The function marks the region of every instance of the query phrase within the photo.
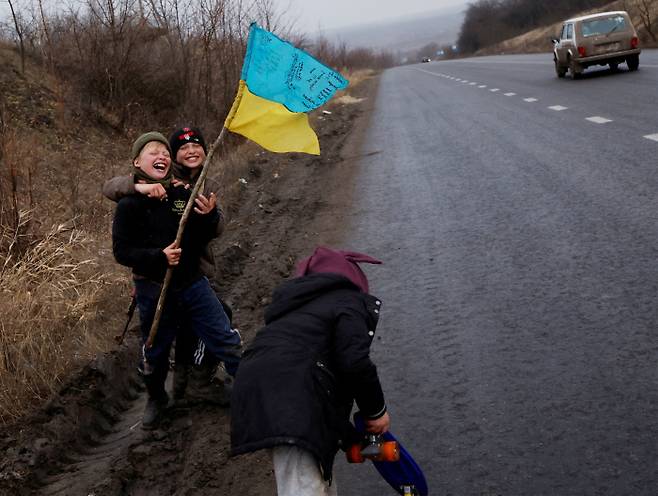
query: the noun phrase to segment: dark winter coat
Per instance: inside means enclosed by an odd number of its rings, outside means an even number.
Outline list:
[[[128,175],[118,176],[108,180],[102,185],[102,194],[112,201],[117,202],[124,197],[139,194],[135,190],[135,177],[133,173]],[[208,198],[212,192],[218,197],[217,206],[219,217],[216,227],[215,234],[211,240],[220,236],[224,230],[225,222],[225,217],[219,200],[220,192],[220,186],[217,180],[206,176],[204,187],[201,193]],[[211,247],[207,244],[202,253],[200,261],[200,267],[203,273],[211,280],[211,285],[216,272],[214,255]],[[173,177],[193,187],[195,184],[197,176],[192,180],[189,175],[189,169],[172,161],[172,169]]]
[[[166,256],[162,250],[175,240],[181,216],[190,196],[190,191],[179,187],[169,187],[165,201],[135,194],[123,197],[117,205],[113,223],[113,250],[116,261],[121,264],[132,268],[135,275],[159,282],[163,281],[168,266]],[[199,261],[206,244],[214,237],[219,216],[216,210],[201,216],[192,211],[185,229],[181,244],[181,258],[173,273],[171,284],[173,288],[184,288],[202,276],[199,266]]]
[[[232,399],[231,454],[235,455],[283,444],[294,444],[312,453],[318,461],[325,479],[331,480],[333,461],[340,444],[348,441],[353,431],[350,427],[349,417],[354,400],[364,416],[371,419],[379,418],[387,411],[375,366],[369,358],[369,349],[374,335],[381,303],[377,298],[359,291],[357,287],[345,277],[335,274],[319,273],[293,279],[282,284],[274,291],[272,303],[265,312],[266,326],[260,330],[243,356],[235,381]]]

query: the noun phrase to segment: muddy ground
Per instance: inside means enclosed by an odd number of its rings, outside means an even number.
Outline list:
[[[133,325],[126,342],[114,352],[98,357],[68,381],[58,394],[41,409],[0,431],[0,494],[5,495],[210,495],[214,494],[275,495],[273,475],[268,457],[263,453],[229,459],[229,409],[207,405],[189,405],[173,409],[158,430],[149,432],[141,430],[140,421],[146,397],[135,371],[138,345],[137,328]],[[249,174],[242,183],[239,201],[230,209],[227,230],[213,248],[219,260],[217,278],[234,313],[234,322],[248,344],[262,322],[262,315],[274,286],[290,275],[295,260],[308,253],[317,244],[338,245],[352,195],[351,180],[358,157],[361,135],[365,131],[378,80],[372,77],[351,90],[352,99],[337,101],[317,113],[314,126],[320,138],[322,156],[315,157],[298,154],[272,154],[253,147],[247,156]],[[125,311],[125,300],[114,306],[117,314]],[[118,329],[108,329],[114,335]]]

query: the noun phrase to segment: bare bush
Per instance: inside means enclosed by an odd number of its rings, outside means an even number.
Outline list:
[[[23,239],[27,234],[29,223],[21,222],[20,213],[22,209],[29,209],[33,207],[32,182],[33,167],[23,164],[18,158],[27,155],[22,151],[28,141],[24,139],[19,139],[17,130],[11,126],[3,102],[0,100],[0,225],[6,226],[14,232],[14,239],[10,244],[6,244],[4,238],[0,238],[0,253],[10,253],[21,250],[23,246]]]
[[[658,0],[628,0],[631,12],[637,12],[646,31],[653,41],[654,42],[658,41],[658,37],[654,31],[655,29],[654,23],[658,14]]]
[[[32,19],[16,26],[16,32],[26,38],[25,46],[29,53],[67,84],[61,93],[56,92],[64,107],[79,107],[81,115],[94,116],[119,131],[131,133],[134,128],[169,128],[191,121],[212,133],[218,132],[234,98],[241,69],[249,23],[254,20],[284,38],[294,37],[292,24],[283,21],[283,13],[276,11],[273,0],[85,0],[66,10],[62,8],[50,15],[44,11],[42,0],[37,0],[32,11],[16,12],[16,19]],[[338,69],[383,68],[393,64],[393,56],[363,49],[349,50],[345,45],[335,46],[321,39],[310,48],[312,53],[329,65]]]

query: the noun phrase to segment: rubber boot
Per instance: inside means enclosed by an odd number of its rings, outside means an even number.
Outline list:
[[[180,364],[176,364],[174,369],[173,376],[173,395],[174,401],[181,401],[185,397],[186,389],[187,389],[190,367],[186,365]]]
[[[220,406],[228,406],[230,403],[230,391],[226,391],[225,382],[216,377],[216,371],[217,367],[215,363],[209,361],[205,361],[201,365],[192,367],[189,374],[188,399],[195,401],[200,401]]]
[[[164,387],[166,375],[166,368],[163,372],[156,369],[151,374],[142,376],[148,393],[148,400],[144,412],[142,422],[142,428],[148,430],[153,429],[157,427],[169,403],[169,397]]]

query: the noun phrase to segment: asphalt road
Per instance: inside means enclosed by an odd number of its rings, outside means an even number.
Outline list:
[[[425,470],[432,495],[658,495],[658,247],[658,51],[643,51],[638,72],[589,69],[583,80],[557,79],[550,55],[491,57],[424,64],[393,69],[383,73],[371,126],[364,143],[356,199],[343,245],[382,258],[386,265],[367,268],[373,293],[385,302],[372,355],[378,364],[395,431]],[[393,494],[370,466],[349,466],[341,460],[336,471],[340,496]]]

